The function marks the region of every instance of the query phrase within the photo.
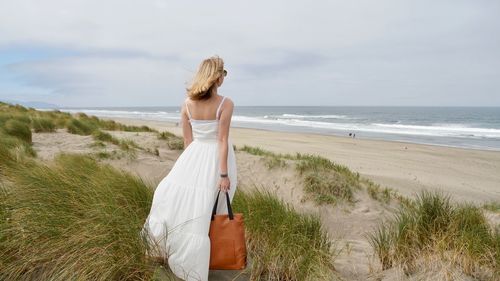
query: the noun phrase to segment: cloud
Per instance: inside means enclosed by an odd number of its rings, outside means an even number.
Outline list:
[[[29,86],[37,85],[44,88],[51,88],[54,93],[64,97],[65,104],[73,106],[93,106],[96,100],[110,106],[126,106],[131,104],[142,105],[152,105],[163,98],[163,103],[167,103],[169,98],[175,94],[182,96],[184,85],[181,81],[187,77],[187,71],[183,69],[173,60],[163,60],[135,57],[125,58],[103,57],[79,57],[37,62],[33,62],[11,65],[10,68],[23,76],[24,80],[29,81]],[[181,83],[168,83],[175,80]]]
[[[184,88],[202,59],[215,54],[224,58],[229,75],[221,91],[230,96],[240,105],[318,105],[485,105],[500,104],[500,83],[494,78],[500,75],[500,34],[500,4],[495,1],[330,1],[233,1],[225,0],[203,1],[71,1],[19,1],[0,1],[0,53],[22,50],[0,64],[0,92],[0,97],[19,95],[29,98],[28,90],[34,89],[31,99],[72,106],[178,105],[184,99]],[[29,56],[34,50],[41,50],[37,56]]]

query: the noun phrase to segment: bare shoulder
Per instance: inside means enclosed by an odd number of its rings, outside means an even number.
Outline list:
[[[187,106],[190,101],[189,97],[188,99],[187,97],[182,103],[180,106],[181,108],[181,112],[185,112],[187,108]]]
[[[226,96],[223,106],[224,109],[224,107],[228,108],[232,108],[234,107],[234,103],[231,98],[230,98]]]

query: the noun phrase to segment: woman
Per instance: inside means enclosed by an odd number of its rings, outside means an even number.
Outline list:
[[[234,103],[229,98],[219,95],[218,88],[222,85],[227,74],[222,58],[212,57],[202,62],[187,92],[187,97],[181,108],[181,119],[185,149],[168,174],[159,184],[155,191],[150,212],[142,231],[152,247],[149,256],[166,258],[173,273],[184,280],[207,280],[210,254],[210,241],[208,236],[212,208],[217,195],[217,189],[221,190],[217,213],[227,213],[224,192],[229,192],[231,202],[236,189],[237,177],[236,161],[233,147],[228,137]]]

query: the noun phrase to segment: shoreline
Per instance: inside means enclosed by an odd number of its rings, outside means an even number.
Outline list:
[[[277,130],[262,128],[238,127],[231,126],[231,131],[238,130],[261,131],[273,133],[293,134],[304,135],[313,135],[355,140],[374,142],[379,142],[398,143],[402,145],[412,145],[436,147],[463,150],[470,150],[474,151],[500,153],[500,150],[494,149],[456,146],[452,145],[429,143],[414,142],[402,140],[395,140],[379,138],[359,137],[354,138],[336,134],[330,134],[318,132],[298,132],[283,130]],[[175,126],[177,122],[146,119],[123,117],[112,117],[98,116],[98,118],[108,120],[113,120],[124,123],[134,121],[142,121],[134,124],[137,124],[143,125],[161,123],[161,127],[169,128],[174,130],[179,128],[179,132],[182,133],[179,126]]]
[[[404,144],[432,146],[442,147],[447,148],[452,148],[468,150],[475,150],[487,152],[499,152],[500,154],[500,149],[491,148],[491,149],[486,148],[482,147],[470,147],[450,145],[433,143],[415,142],[402,140],[392,139],[366,137],[356,137],[355,139],[371,141],[394,142]],[[329,136],[336,137],[340,138],[353,139],[353,138],[338,134],[331,134],[319,132],[305,132],[281,130],[277,130],[262,128],[239,127],[235,127],[231,126],[231,130],[236,129],[243,129],[263,131],[283,133],[302,134],[311,134],[323,136]],[[153,121],[153,122],[158,120],[139,119],[120,117],[118,119],[128,119],[146,121],[146,122]],[[171,123],[175,127],[176,122],[164,121],[157,121],[162,122]],[[98,117],[104,119],[109,117]],[[115,119],[117,118],[108,118],[111,119]]]
[[[309,133],[297,133],[235,127],[231,127],[230,136],[232,143],[238,147],[245,145],[255,146],[278,153],[305,153],[319,155],[342,165],[383,186],[391,188],[406,196],[410,196],[423,189],[444,191],[458,201],[488,202],[500,199],[500,151],[472,149],[384,140],[378,140]],[[145,125],[161,131],[168,130],[178,135],[182,135],[182,128],[176,126],[174,122],[125,118],[99,117],[130,125]]]
[[[363,110],[351,110],[344,107],[331,107],[335,114],[305,106],[298,107],[297,110],[291,110],[290,107],[282,106],[272,110],[257,106],[251,106],[247,108],[243,107],[233,116],[232,127],[284,132],[341,136],[348,137],[349,133],[355,133],[358,138],[373,140],[381,140],[481,150],[500,151],[500,129],[491,122],[500,116],[500,111],[493,109],[463,111],[455,109],[429,110],[424,107],[417,107],[409,113],[401,107],[397,107],[393,110],[380,110],[376,107],[370,106]],[[105,107],[101,108],[83,108],[62,110],[72,113],[81,112],[100,117],[135,119],[176,123],[180,121],[177,107],[164,107],[148,108],[136,107],[122,108]],[[442,120],[435,116],[438,112],[444,115]],[[473,113],[475,117],[465,118]],[[423,114],[422,118],[417,116]],[[491,121],[486,122],[485,118]]]

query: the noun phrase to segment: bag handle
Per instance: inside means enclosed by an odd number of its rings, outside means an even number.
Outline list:
[[[228,210],[229,218],[231,221],[234,218],[232,209],[230,201],[229,194],[226,192],[225,191],[226,197],[227,206]],[[217,196],[214,206],[212,211],[211,220],[214,220],[214,216],[215,216],[218,203],[219,195],[220,195],[220,191],[219,189]]]

